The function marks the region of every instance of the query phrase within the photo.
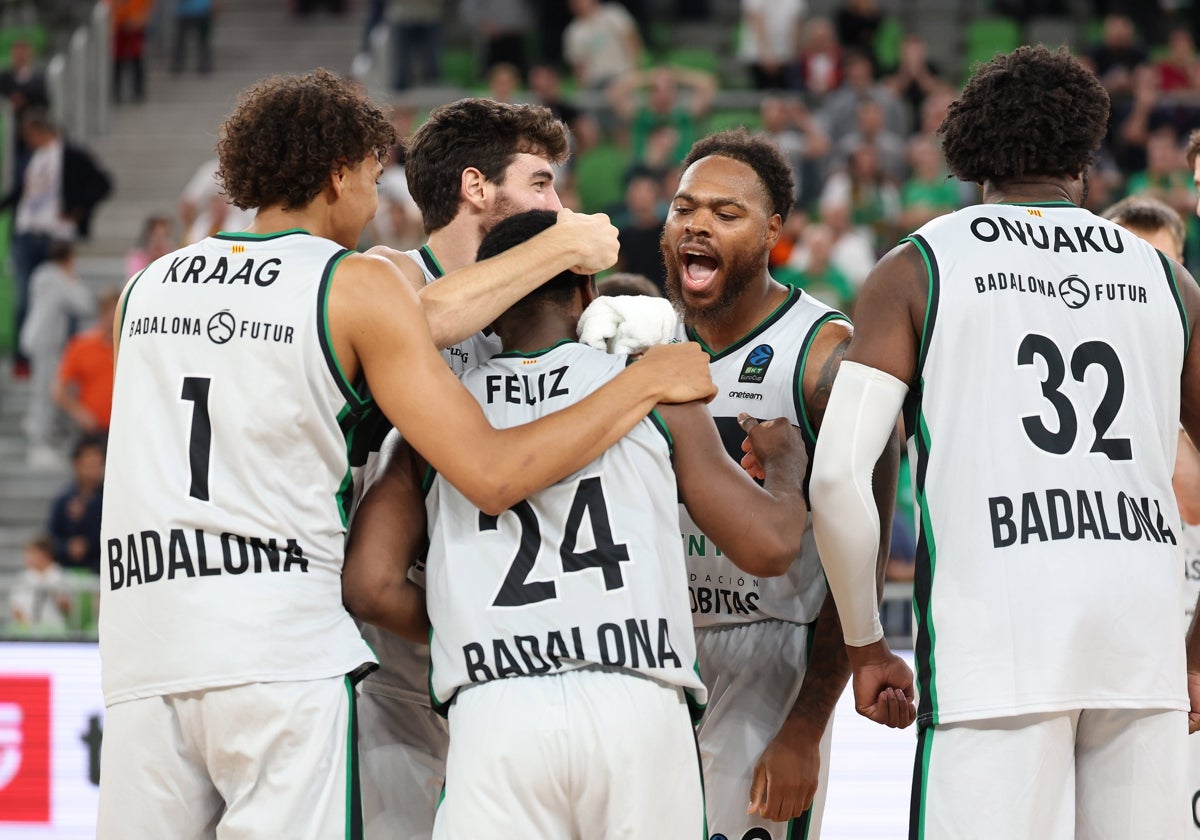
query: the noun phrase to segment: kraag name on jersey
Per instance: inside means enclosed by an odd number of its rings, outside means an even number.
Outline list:
[[[994,548],[1004,548],[1019,544],[1078,539],[1089,539],[1115,541],[1148,541],[1177,544],[1177,539],[1167,522],[1159,499],[1142,496],[1137,498],[1120,491],[1116,496],[1097,490],[1051,488],[1044,491],[1022,493],[1019,499],[1006,496],[995,496],[987,499]]]
[[[237,284],[248,286],[252,282],[259,287],[268,287],[278,278],[282,260],[276,257],[268,258],[259,263],[252,257],[236,260],[234,271],[230,273],[230,258],[223,256],[217,257],[210,262],[206,256],[197,254],[192,256],[177,257],[172,260],[163,277],[161,283],[230,285]]]
[[[198,529],[191,531],[175,528],[165,535],[151,529],[107,540],[107,563],[112,591],[161,580],[266,572],[308,572],[308,561],[298,540],[291,538],[286,539],[247,537],[226,532],[215,538]]]

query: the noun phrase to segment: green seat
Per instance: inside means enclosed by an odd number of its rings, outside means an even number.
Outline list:
[[[584,213],[601,212],[622,201],[624,192],[624,174],[630,162],[628,152],[612,144],[605,144],[590,149],[578,158],[575,167],[575,184]]]
[[[880,66],[886,71],[890,71],[898,66],[899,62],[901,44],[904,37],[904,32],[898,20],[892,16],[885,16],[875,37],[873,46]]]
[[[969,79],[978,64],[991,60],[996,54],[1010,52],[1022,43],[1019,24],[1014,19],[999,17],[987,17],[974,20],[966,27],[966,45],[964,58],[966,74]]]
[[[34,24],[24,25],[7,26],[0,27],[0,67],[8,67],[12,44],[21,41],[27,41],[33,48],[35,55],[44,55],[47,49],[49,41],[49,34],[45,27]]]
[[[752,132],[760,130],[762,126],[760,114],[757,110],[725,110],[713,112],[708,121],[708,133],[714,133],[739,127],[743,127]]]
[[[717,55],[711,50],[699,48],[676,47],[666,51],[662,63],[668,66],[680,67],[705,71],[714,75],[718,75],[719,67]]]
[[[449,48],[443,51],[441,62],[443,80],[448,84],[468,88],[476,87],[481,84],[481,80],[477,72],[474,52],[470,49],[454,48]]]

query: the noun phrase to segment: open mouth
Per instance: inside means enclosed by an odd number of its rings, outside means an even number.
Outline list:
[[[702,293],[711,288],[719,267],[719,261],[713,256],[692,251],[688,251],[681,254],[683,288],[694,293]]]

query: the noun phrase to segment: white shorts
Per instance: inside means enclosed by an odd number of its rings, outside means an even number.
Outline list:
[[[615,669],[585,668],[551,676],[529,676],[501,679],[459,691],[449,713],[451,738],[444,798],[436,815],[434,837],[438,840],[510,840],[524,838],[597,840],[702,840],[704,825],[702,785],[694,735],[683,690]]]
[[[107,708],[102,749],[97,840],[140,838],[255,840],[271,837],[292,840],[337,840],[362,837],[355,747],[355,689],[347,677],[320,680],[253,684],[152,697],[115,704]]]
[[[768,620],[695,629],[701,676],[709,690],[708,706],[698,730],[705,785],[709,835],[734,840],[798,840],[819,837],[828,782],[832,726],[827,726],[820,748],[821,767],[813,805],[804,816],[785,822],[774,822],[746,814],[755,767],[764,750],[780,729],[797,699],[806,669],[810,627],[788,622]]]
[[[920,733],[914,774],[910,836],[933,840],[1036,838],[1040,840],[1130,840],[1134,838],[1180,840],[1186,836],[1179,808],[1185,794],[1187,720],[1185,712],[1141,709],[1091,709],[956,723],[927,728]]]
[[[366,840],[428,840],[432,836],[434,816],[445,779],[446,757],[449,739],[445,721],[426,705],[363,690],[359,699],[359,753],[361,772],[364,827]]]

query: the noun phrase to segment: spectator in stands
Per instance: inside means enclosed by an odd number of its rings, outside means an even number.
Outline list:
[[[855,129],[859,103],[866,98],[877,101],[883,110],[885,127],[890,131],[903,137],[908,135],[907,110],[903,102],[887,87],[876,82],[871,61],[866,54],[856,51],[845,51],[843,66],[843,80],[840,86],[826,96],[819,113],[835,146],[846,135]]]
[[[874,73],[880,70],[876,47],[876,40],[884,19],[884,15],[876,0],[844,0],[835,15],[835,23],[839,42],[843,49],[859,51],[869,59]]]
[[[870,231],[872,246],[877,258],[894,244],[898,233],[897,223],[900,211],[900,200],[898,185],[883,171],[876,148],[867,142],[851,151],[844,170],[834,172],[827,180],[820,201],[823,208],[838,203],[849,207],[853,226]]]
[[[900,183],[908,174],[904,136],[889,129],[885,126],[883,108],[878,100],[867,98],[857,104],[855,128],[841,137],[835,145],[829,165],[834,169],[845,168],[853,151],[864,146],[872,147],[882,173],[893,182]]]
[[[155,0],[108,0],[110,8],[110,21],[113,32],[112,59],[112,93],[114,102],[121,103],[123,95],[123,81],[127,70],[130,76],[133,100],[138,103],[145,100],[145,76],[144,57],[146,33]]]
[[[108,289],[99,296],[96,323],[93,327],[73,337],[66,345],[53,392],[54,400],[74,423],[76,433],[86,436],[107,432],[111,412],[114,371],[113,324],[120,290]]]
[[[53,501],[50,508],[47,529],[53,544],[54,558],[65,570],[84,570],[97,575],[101,572],[101,555],[100,536],[102,492],[105,467],[105,444],[102,437],[85,436],[77,442],[72,453],[72,479]]]
[[[813,223],[806,225],[798,248],[794,249],[787,265],[773,270],[773,277],[780,282],[803,290],[820,301],[845,313],[850,313],[856,293],[855,287],[833,261],[833,249],[836,242],[836,234],[829,225],[822,223]]]
[[[1195,40],[1190,30],[1182,26],[1176,26],[1169,31],[1166,43],[1166,51],[1153,63],[1157,76],[1157,87],[1160,92],[1166,94],[1194,94],[1200,92],[1200,59],[1197,55]]]
[[[492,65],[486,72],[485,77],[487,89],[486,97],[499,102],[513,104],[523,102],[521,74],[515,65],[503,62]]]
[[[57,634],[67,629],[71,606],[71,600],[64,590],[63,570],[54,560],[52,542],[47,535],[36,535],[25,545],[23,555],[24,567],[17,577],[10,595],[9,606],[9,617],[15,631],[31,634]]]
[[[825,97],[841,85],[844,60],[833,23],[827,18],[816,17],[809,20],[804,28],[804,33],[793,69],[794,78],[789,86],[807,95],[807,99],[815,106],[821,105]]]
[[[91,219],[95,208],[111,191],[111,180],[87,150],[63,138],[45,111],[39,108],[28,108],[22,118],[21,129],[31,154],[21,178],[17,179],[11,192],[0,200],[0,211],[16,207],[12,227],[11,254],[15,284],[15,307],[16,335],[20,334],[29,304],[29,286],[34,269],[47,258],[53,240],[71,241],[89,236]],[[18,376],[28,376],[28,361],[18,352],[14,373]]]
[[[617,270],[646,276],[661,292],[665,286],[665,268],[660,248],[660,243],[666,214],[660,191],[661,181],[648,172],[641,172],[633,175],[628,181],[625,191],[625,204],[622,212],[613,220],[618,227],[620,247],[617,265]]]
[[[627,272],[615,272],[597,281],[597,291],[600,296],[639,296],[662,297],[662,291],[652,281],[644,276]]]
[[[554,116],[566,124],[570,129],[571,154],[572,158],[588,150],[600,142],[600,127],[594,116],[570,102],[562,94],[561,80],[558,69],[553,65],[544,63],[533,66],[529,73],[529,88],[533,101],[550,109]]]
[[[909,113],[908,124],[914,126],[919,124],[923,105],[928,96],[938,91],[947,89],[949,85],[942,77],[940,67],[928,57],[928,45],[918,33],[912,32],[906,34],[901,42],[898,63],[893,72],[882,81],[907,105]]]
[[[758,134],[770,140],[784,155],[791,166],[795,187],[795,201],[798,206],[807,207],[814,203],[819,193],[824,161],[830,150],[829,140],[820,123],[797,97],[763,96],[759,110],[762,127]]]
[[[71,322],[92,316],[95,306],[94,297],[76,273],[73,245],[60,239],[51,245],[48,259],[34,270],[31,282],[29,311],[19,337],[20,350],[29,358],[31,367],[31,388],[29,405],[24,425],[27,443],[27,460],[30,467],[36,469],[50,469],[63,466],[64,460],[50,445],[57,415],[52,393]]]
[[[900,195],[901,209],[897,224],[899,230],[916,230],[932,219],[960,208],[960,195],[957,181],[949,177],[940,151],[930,137],[915,134],[907,143],[907,158],[912,173],[901,185]]]
[[[216,0],[175,0],[175,22],[171,61],[171,72],[177,74],[183,72],[187,50],[187,42],[190,38],[195,40],[197,71],[205,76],[213,70],[212,31],[214,21]]]
[[[788,71],[794,60],[800,44],[803,17],[806,11],[806,0],[741,0],[741,17],[737,53],[738,58],[748,69],[755,88],[761,90],[781,90],[788,87]]]
[[[860,288],[877,260],[873,229],[853,223],[851,202],[847,193],[848,183],[844,182],[834,190],[824,189],[818,206],[820,221],[830,226],[836,236],[831,260],[849,280],[856,290]]]
[[[1134,72],[1137,67],[1147,63],[1148,55],[1146,48],[1138,39],[1132,20],[1123,14],[1109,14],[1104,19],[1100,42],[1090,50],[1088,55],[1097,76],[1108,91],[1114,103],[1131,98],[1133,94]]]
[[[15,172],[19,176],[32,151],[27,144],[20,129],[24,113],[30,108],[48,109],[50,105],[45,73],[35,65],[33,44],[28,40],[21,38],[13,41],[10,50],[8,67],[0,71],[0,95],[8,100],[13,113],[12,135],[14,144]]]
[[[1185,219],[1194,218],[1193,209],[1195,205],[1191,172],[1187,167],[1185,157],[1174,128],[1169,125],[1164,125],[1151,133],[1146,145],[1146,169],[1129,175],[1126,185],[1126,194],[1152,197],[1163,201]]]
[[[174,250],[178,245],[174,232],[173,221],[167,216],[155,214],[144,219],[142,230],[133,248],[126,254],[124,266],[125,277],[130,278],[142,270],[154,260]]]
[[[255,211],[240,209],[229,202],[221,190],[216,177],[218,162],[217,158],[213,157],[199,165],[181,194],[179,210],[179,216],[183,230],[183,244],[192,244],[221,231],[242,231],[253,221]]]
[[[419,81],[425,85],[436,84],[441,81],[442,31],[442,2],[438,0],[388,0],[386,16],[392,32],[392,87],[396,90],[407,90]]]
[[[700,135],[700,124],[708,115],[717,91],[717,81],[711,73],[696,69],[660,66],[644,70],[631,71],[614,80],[607,90],[608,101],[628,133],[632,157],[637,162],[645,157],[649,136],[660,127],[669,126],[676,131],[676,145],[670,156],[671,165],[678,165]]]
[[[636,23],[625,7],[615,2],[602,2],[598,0],[568,0],[573,17],[563,32],[563,54],[572,69],[576,83],[582,88],[601,92],[614,80],[637,69],[641,62],[642,42]]]
[[[496,65],[507,64],[516,69],[521,83],[525,81],[529,68],[529,57],[527,53],[527,38],[532,26],[532,13],[527,0],[462,0],[459,10],[460,19],[478,33],[483,44],[483,68],[485,76]]]

